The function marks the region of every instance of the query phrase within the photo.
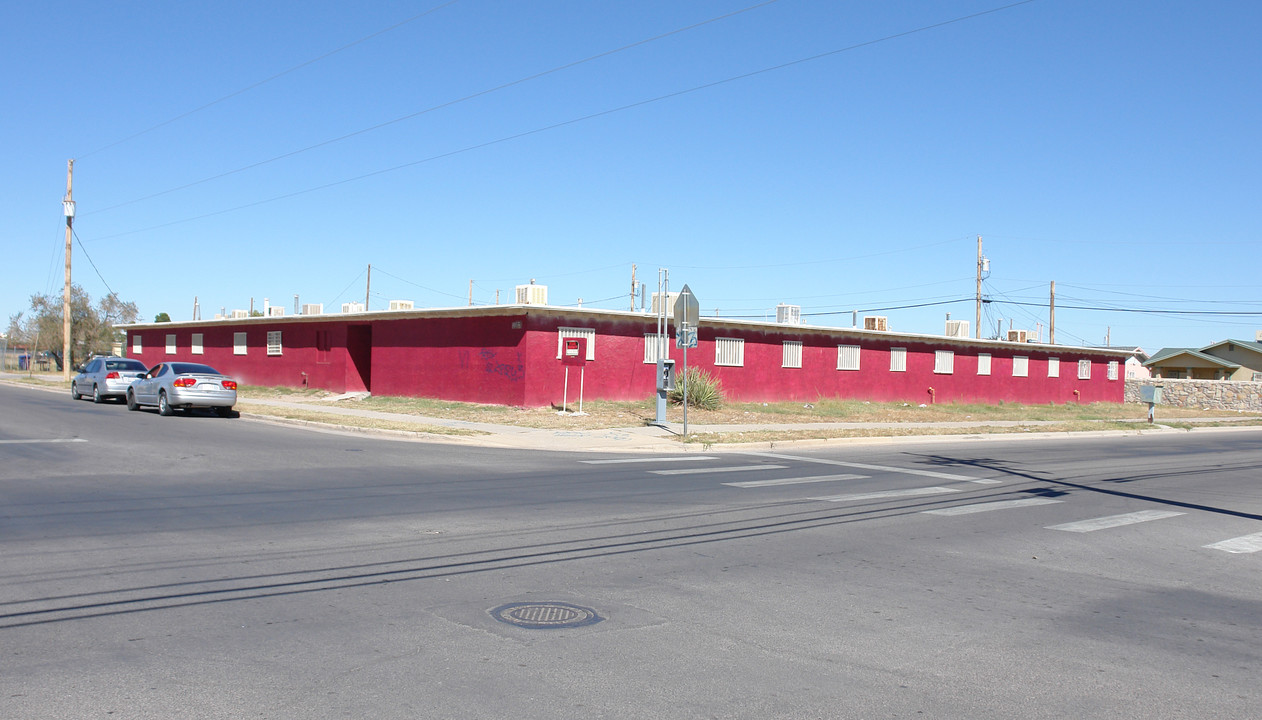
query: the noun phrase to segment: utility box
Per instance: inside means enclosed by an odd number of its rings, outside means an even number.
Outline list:
[[[1159,385],[1144,385],[1139,388],[1140,400],[1145,403],[1158,404],[1162,403],[1162,392],[1163,386]]]

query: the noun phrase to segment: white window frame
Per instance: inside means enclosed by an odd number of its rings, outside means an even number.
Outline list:
[[[1118,380],[1119,366],[1119,362],[1115,360],[1113,361],[1109,361],[1107,368],[1107,379],[1113,381]]]
[[[1078,379],[1083,380],[1088,380],[1091,376],[1091,361],[1088,359],[1080,359],[1078,363]]]
[[[281,330],[267,331],[267,337],[266,354],[269,356],[279,356],[283,354],[282,334]]]
[[[744,339],[738,338],[715,338],[715,366],[744,367]]]
[[[204,351],[204,333],[193,333],[191,336],[190,352],[194,355],[202,355]]]
[[[1014,356],[1012,359],[1012,377],[1028,377],[1029,360],[1028,356]]]
[[[842,371],[856,371],[860,370],[861,364],[861,346],[857,345],[838,345],[837,370]]]
[[[934,374],[953,374],[954,370],[954,351],[946,350],[935,350],[935,357]]]
[[[991,375],[992,356],[988,353],[979,353],[977,357],[978,361],[977,374],[980,376],[987,376]]]
[[[177,337],[175,333],[167,333],[165,336],[165,354],[172,355],[177,353]]]
[[[233,355],[246,355],[248,350],[247,333],[245,332],[235,332],[233,338]]]
[[[132,335],[132,352],[135,354],[142,354],[142,336],[139,332]]]
[[[890,347],[890,366],[889,370],[892,372],[906,372],[907,349],[904,347]]]
[[[788,340],[783,341],[782,352],[782,368],[793,368],[800,369],[802,366],[802,361],[803,345],[802,341],[795,341]]]
[[[1055,357],[1049,357],[1047,361],[1047,376],[1050,378],[1059,378],[1059,358]]]
[[[658,357],[658,333],[644,333],[644,347],[643,362],[646,364],[656,364]],[[667,342],[666,352],[663,359],[668,359],[670,354],[669,347],[670,339],[667,337],[666,344]]]
[[[592,328],[570,327],[558,327],[557,352],[556,359],[561,359],[563,350],[564,340],[568,338],[579,338],[586,339],[586,361],[595,361],[596,330]]]

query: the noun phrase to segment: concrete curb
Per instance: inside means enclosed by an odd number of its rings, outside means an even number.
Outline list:
[[[336,421],[338,415],[384,418],[394,414],[371,411],[372,415],[356,413],[329,413],[329,422],[290,418],[242,411],[239,418],[252,422],[299,428],[311,431],[350,436],[368,436],[390,440],[504,449],[589,453],[641,453],[648,452],[676,454],[762,451],[855,446],[937,444],[956,442],[990,442],[1138,436],[1184,432],[1190,433],[1262,431],[1262,426],[1195,427],[1184,430],[1161,425],[1141,425],[1135,429],[1068,432],[1041,430],[1042,422],[1020,423],[1028,432],[897,435],[728,443],[680,442],[677,433],[668,428],[658,435],[647,435],[644,428],[636,427],[593,430],[554,430],[398,415],[399,420],[466,429],[485,434],[466,436],[419,431],[363,427],[341,424]],[[57,394],[68,393],[67,389],[0,378],[0,384]],[[959,427],[959,423],[898,423],[898,427]],[[749,431],[752,426],[737,426],[727,432]],[[999,427],[1013,427],[1013,421],[997,421]],[[823,424],[814,423],[802,429],[814,429]],[[317,404],[309,408],[320,413]]]

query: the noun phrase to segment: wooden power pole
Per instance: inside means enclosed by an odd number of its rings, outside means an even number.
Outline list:
[[[63,380],[69,381],[71,377],[71,292],[72,278],[71,265],[72,243],[72,225],[74,214],[74,202],[72,198],[72,176],[74,159],[69,159],[68,164],[66,193],[63,204],[66,221],[65,240],[65,279],[63,297],[63,354],[62,358]]]
[[[369,308],[370,291],[371,283],[371,264],[368,264],[367,269],[367,274],[365,298],[364,311],[367,312]]]
[[[982,236],[977,235],[977,256],[976,279],[976,315],[975,320],[976,338],[980,340],[981,332],[982,300],[982,279],[983,265]]]
[[[1050,286],[1049,317],[1049,344],[1055,344],[1055,281],[1051,281]]]

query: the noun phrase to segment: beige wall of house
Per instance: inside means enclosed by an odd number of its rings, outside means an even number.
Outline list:
[[[1262,354],[1230,343],[1226,343],[1206,350],[1208,353],[1234,364],[1240,365],[1240,369],[1235,370],[1228,379],[1242,381],[1251,381],[1262,378],[1254,378],[1255,374],[1262,373]]]

